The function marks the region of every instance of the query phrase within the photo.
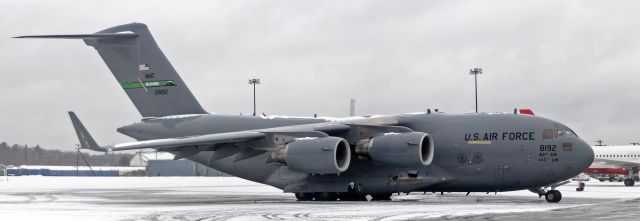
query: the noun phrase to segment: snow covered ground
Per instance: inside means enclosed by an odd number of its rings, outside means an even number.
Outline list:
[[[504,219],[523,218],[536,219],[541,212],[553,211],[553,218],[576,211],[591,211],[595,208],[617,207],[618,204],[630,205],[639,212],[640,186],[626,187],[621,183],[614,183],[594,181],[588,182],[585,192],[575,192],[576,182],[558,188],[564,194],[561,203],[548,203],[527,190],[494,194],[476,193],[467,196],[463,193],[447,193],[443,195],[430,193],[394,196],[392,202],[297,202],[292,194],[285,194],[276,188],[232,177],[32,177],[9,177],[9,181],[0,181],[0,220],[266,220],[394,220],[417,219],[471,219],[475,217],[479,219],[508,217]],[[522,214],[514,218],[513,214]]]

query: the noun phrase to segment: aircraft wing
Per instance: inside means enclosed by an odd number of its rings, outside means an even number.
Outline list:
[[[175,154],[177,159],[192,155],[202,151],[214,151],[221,148],[232,149],[250,149],[256,152],[263,152],[276,150],[285,146],[287,142],[298,138],[311,137],[325,137],[331,135],[340,135],[348,139],[351,143],[355,143],[355,139],[349,139],[361,136],[371,136],[378,133],[395,132],[408,132],[413,130],[400,126],[389,126],[395,122],[392,118],[359,119],[340,122],[330,122],[302,125],[289,126],[243,131],[198,135],[194,136],[157,139],[117,144],[110,146],[99,146],[77,117],[74,112],[69,112],[70,117],[75,129],[82,148],[100,151],[117,151],[152,148],[161,151],[166,151]]]
[[[244,142],[264,138],[267,134],[253,131],[242,131],[240,132],[234,132],[213,134],[176,138],[158,139],[134,142],[113,145],[109,150],[114,151],[138,149],[151,148],[162,150],[176,150],[181,147],[196,146],[209,146],[217,144]]]
[[[223,133],[194,136],[149,140],[118,144],[110,146],[100,146],[93,138],[74,112],[69,112],[69,115],[79,140],[81,148],[104,152],[109,151],[117,151],[139,149],[151,148],[163,151],[168,151],[181,152],[185,149],[194,149],[185,152],[193,153],[191,152],[197,153],[199,147],[209,147],[218,144],[242,142],[264,138],[267,134],[253,131],[246,131]]]
[[[603,163],[607,165],[611,165],[617,167],[630,168],[639,167],[640,165],[636,163],[625,161],[619,160],[615,160],[598,158],[594,158],[594,162],[597,163]]]

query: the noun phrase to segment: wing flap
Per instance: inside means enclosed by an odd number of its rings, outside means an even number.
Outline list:
[[[240,132],[234,132],[193,136],[189,137],[160,139],[117,144],[110,148],[111,151],[127,150],[136,149],[152,148],[164,151],[168,151],[173,148],[179,148],[187,146],[210,146],[215,144],[243,142],[264,138],[266,135],[263,133],[252,131],[242,131]]]

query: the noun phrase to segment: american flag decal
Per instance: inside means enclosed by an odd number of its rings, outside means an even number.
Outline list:
[[[140,64],[138,67],[139,71],[146,71],[150,70],[149,67],[149,65],[147,64]]]
[[[563,143],[562,146],[563,151],[572,151],[572,143]]]

